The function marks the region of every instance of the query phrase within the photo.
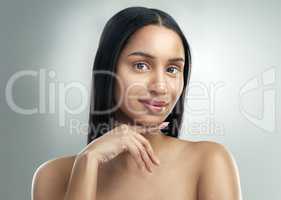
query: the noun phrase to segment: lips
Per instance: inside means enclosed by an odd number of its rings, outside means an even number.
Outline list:
[[[144,99],[140,99],[140,102],[148,104],[153,106],[162,107],[166,106],[168,103],[166,101],[158,100]]]

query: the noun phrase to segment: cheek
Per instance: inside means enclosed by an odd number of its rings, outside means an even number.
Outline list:
[[[173,103],[173,105],[175,105],[180,97],[183,91],[183,81],[181,81],[175,82],[177,81],[173,82],[170,86],[171,96],[172,99],[171,99]]]
[[[128,106],[136,106],[134,105],[129,105],[137,101],[137,99],[141,98],[141,96],[140,96],[146,89],[145,84],[140,80],[138,80],[127,74],[128,75],[124,77],[122,76],[118,77],[123,81],[120,81],[120,83],[116,88],[115,90],[116,92],[115,98],[122,104]]]
[[[125,63],[120,63],[117,68],[118,69],[116,75],[117,84],[115,84],[115,98],[116,102],[120,102],[120,104],[127,104],[132,102],[139,98],[138,94],[145,89],[143,81],[144,80],[140,77],[135,75],[130,71],[130,67]]]
[[[143,82],[138,82],[135,80],[131,80],[133,81],[128,81],[125,83],[124,84],[124,96],[126,99],[126,100],[130,102],[135,101],[143,96],[140,95],[145,92],[141,92],[144,91],[146,91],[146,88]]]

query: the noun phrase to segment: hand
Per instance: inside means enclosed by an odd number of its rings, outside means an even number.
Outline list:
[[[149,133],[163,128],[167,126],[169,122],[165,122],[159,125],[151,127],[147,127],[136,125],[130,125],[119,123],[111,130],[107,132],[87,145],[79,154],[87,153],[91,156],[94,156],[97,160],[99,164],[105,163],[114,158],[121,153],[128,151],[133,157],[137,164],[141,168],[146,168],[150,172],[152,172],[152,164],[159,165],[160,163],[159,159],[156,156],[149,142],[142,134],[149,134]]]

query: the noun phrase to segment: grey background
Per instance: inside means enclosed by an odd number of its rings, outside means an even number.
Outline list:
[[[92,65],[99,38],[105,22],[114,14],[125,7],[139,5],[162,9],[172,15],[182,28],[191,46],[193,59],[193,66],[190,85],[189,96],[186,100],[187,107],[181,138],[192,140],[211,140],[225,144],[234,156],[239,168],[243,198],[249,200],[277,200],[281,198],[280,183],[281,176],[280,147],[280,87],[280,54],[281,46],[280,11],[281,5],[277,0],[261,1],[238,0],[226,1],[154,1],[150,3],[139,1],[71,1],[1,0],[0,6],[0,138],[0,191],[1,199],[9,200],[18,199],[30,199],[31,184],[33,173],[44,162],[53,158],[75,154],[86,145],[86,135],[72,128],[70,122],[76,121],[84,128],[88,118],[88,105],[80,112],[76,114],[66,113],[63,127],[59,122],[63,115],[58,107],[62,102],[59,84],[79,83],[89,90]],[[55,89],[55,111],[51,114],[48,109],[44,112],[26,115],[15,112],[8,103],[5,92],[7,85],[12,76],[21,71],[31,70],[39,74],[39,69],[56,74],[53,78],[47,76],[45,102],[47,107],[51,94],[47,92],[51,84]],[[26,76],[17,80],[13,88],[13,99],[18,106],[25,108],[39,108],[39,77]],[[71,89],[65,96],[65,103],[72,108],[78,108],[82,101],[79,89]],[[257,80],[257,87],[240,95],[246,85],[254,85],[251,80]],[[212,125],[204,123],[204,120],[212,120],[217,128]],[[268,85],[263,86],[261,81],[263,74]],[[221,85],[214,92],[212,85]],[[275,74],[275,79],[270,75]]]

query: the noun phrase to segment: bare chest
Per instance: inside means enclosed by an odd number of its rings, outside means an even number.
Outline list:
[[[102,200],[172,200],[170,199],[179,200],[196,200],[196,185],[198,178],[196,167],[194,164],[184,165],[180,163],[174,163],[173,166],[169,165],[163,165],[158,168],[156,166],[152,174],[145,172],[121,174],[112,174],[109,176],[103,175],[99,175],[98,180],[97,195],[97,199]]]

